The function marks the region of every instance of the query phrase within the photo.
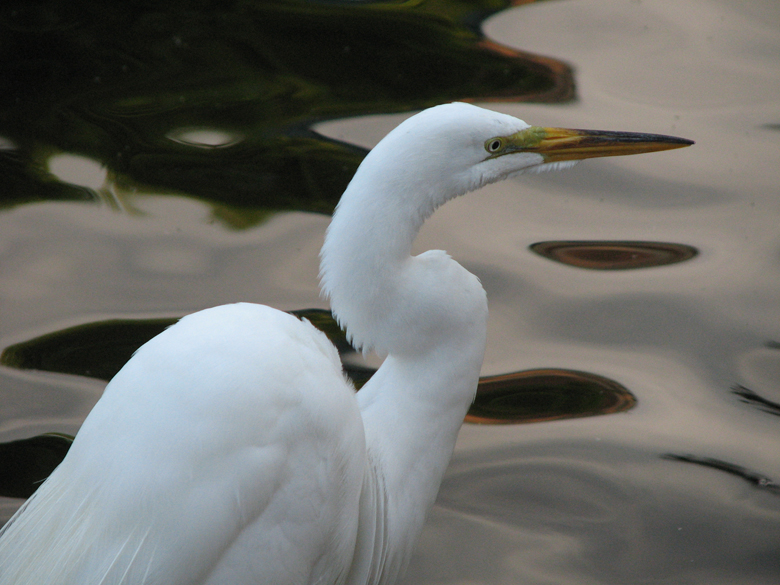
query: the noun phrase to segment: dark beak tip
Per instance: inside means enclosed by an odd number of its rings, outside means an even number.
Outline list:
[[[692,140],[676,136],[662,135],[657,135],[649,134],[648,137],[650,138],[649,142],[667,143],[682,146],[690,146],[696,143]]]

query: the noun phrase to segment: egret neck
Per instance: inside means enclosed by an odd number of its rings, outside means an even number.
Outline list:
[[[433,177],[415,171],[416,163],[424,164],[406,153],[390,136],[369,154],[341,199],[328,230],[322,253],[322,284],[335,314],[354,344],[365,351],[371,348],[388,355],[382,366],[356,396],[365,429],[367,462],[361,497],[357,547],[349,583],[390,582],[404,570],[452,454],[457,434],[475,393],[484,354],[487,322],[487,297],[477,278],[441,251],[433,250],[412,257],[411,246],[422,224],[437,206],[469,189],[457,184],[458,177]]]

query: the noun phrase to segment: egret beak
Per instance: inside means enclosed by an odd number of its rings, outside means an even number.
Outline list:
[[[600,157],[629,155],[680,148],[695,144],[690,140],[671,136],[642,133],[554,128],[533,126],[508,137],[505,152],[535,152],[543,156],[546,162],[555,162]]]

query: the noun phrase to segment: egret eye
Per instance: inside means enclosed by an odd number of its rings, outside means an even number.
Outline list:
[[[485,144],[486,150],[490,153],[494,153],[498,152],[503,148],[504,144],[503,140],[499,138],[495,138],[488,140]]]

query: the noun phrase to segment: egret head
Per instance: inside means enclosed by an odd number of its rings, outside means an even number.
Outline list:
[[[370,173],[372,169],[382,169],[382,177],[371,176],[372,184],[386,183],[387,189],[383,192],[397,196],[402,193],[415,194],[428,200],[422,211],[425,216],[447,200],[490,183],[526,172],[537,172],[567,168],[586,158],[636,154],[683,147],[694,143],[684,139],[654,134],[551,128],[530,125],[515,117],[463,103],[451,103],[427,109],[408,119],[387,135],[371,152],[362,166]]]

